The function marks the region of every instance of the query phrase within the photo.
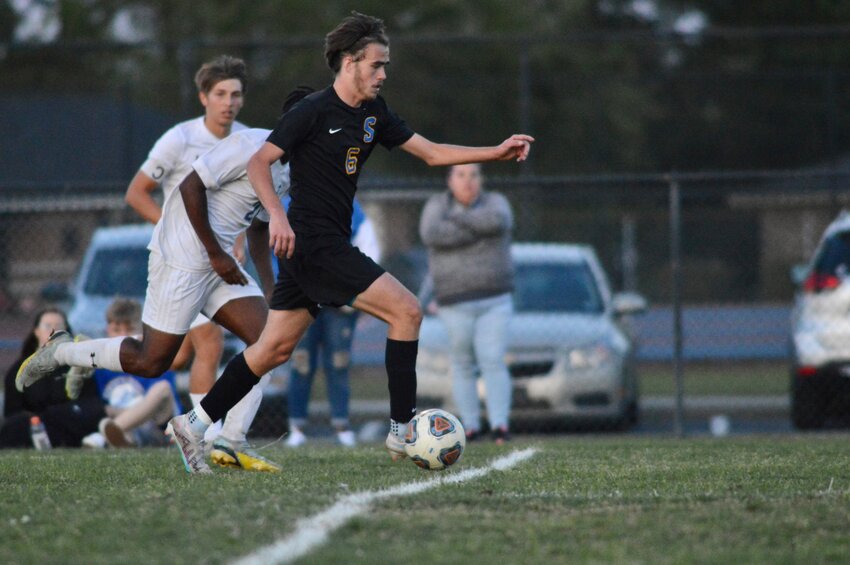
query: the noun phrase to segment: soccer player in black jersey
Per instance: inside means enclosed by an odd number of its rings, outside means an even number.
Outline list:
[[[272,298],[268,320],[259,341],[231,360],[212,390],[192,412],[171,420],[178,445],[185,451],[197,450],[206,426],[219,419],[256,384],[259,377],[287,360],[321,306],[351,305],[388,323],[385,361],[389,381],[391,429],[385,443],[394,461],[402,456],[407,425],[415,413],[416,379],[415,366],[422,312],[416,297],[392,276],[350,244],[352,202],[362,167],[377,143],[389,149],[398,146],[433,166],[527,158],[533,138],[527,135],[513,135],[495,147],[468,147],[435,143],[413,132],[388,106],[379,94],[389,62],[389,43],[382,20],[354,12],[326,36],[325,56],[335,78],[332,86],[306,96],[283,115],[275,129],[248,164],[248,176],[270,218],[270,244],[280,261],[280,273]],[[272,186],[270,166],[281,158],[290,162],[291,200],[288,218]]]

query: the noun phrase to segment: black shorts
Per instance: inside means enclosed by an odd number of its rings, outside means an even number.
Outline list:
[[[296,249],[291,259],[278,258],[279,273],[269,307],[274,310],[291,310],[307,308],[313,317],[317,317],[319,305],[337,307],[349,305],[386,271],[349,242],[344,236],[296,237]]]

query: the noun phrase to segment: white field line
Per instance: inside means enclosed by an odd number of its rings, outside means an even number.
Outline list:
[[[492,462],[488,466],[469,469],[457,473],[426,480],[403,484],[385,490],[361,492],[345,496],[331,506],[315,515],[299,520],[295,531],[285,538],[255,551],[236,561],[235,565],[251,565],[289,563],[303,556],[327,541],[331,533],[340,528],[352,518],[367,513],[374,502],[385,499],[413,495],[442,485],[459,483],[484,476],[495,470],[506,470],[530,458],[538,451],[535,447],[513,452]]]

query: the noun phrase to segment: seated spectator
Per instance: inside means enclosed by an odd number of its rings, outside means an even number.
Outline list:
[[[168,371],[159,378],[151,379],[103,369],[93,371],[92,379],[105,403],[107,416],[99,422],[99,434],[86,438],[85,445],[92,447],[102,447],[108,444],[114,447],[165,445],[167,441],[164,431],[166,424],[173,416],[182,412],[182,406],[178,398],[174,380],[174,371]],[[141,334],[141,306],[136,300],[117,298],[106,311],[107,337],[129,336]]]
[[[80,447],[83,438],[97,429],[98,423],[105,415],[103,403],[93,382],[82,383],[76,399],[70,401],[65,394],[65,367],[57,370],[54,374],[35,383],[20,392],[16,389],[15,378],[20,365],[40,347],[46,343],[53,331],[64,330],[71,332],[65,313],[60,309],[49,307],[37,313],[31,330],[24,340],[20,356],[7,371],[4,381],[4,419],[0,432],[0,448],[21,448],[32,447],[30,432],[30,418],[35,415],[39,416],[45,427],[52,447]]]

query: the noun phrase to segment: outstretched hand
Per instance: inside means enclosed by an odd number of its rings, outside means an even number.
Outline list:
[[[526,160],[529,154],[531,144],[536,140],[532,137],[524,134],[514,134],[499,145],[498,148],[500,155],[498,160],[515,160],[519,162]]]

